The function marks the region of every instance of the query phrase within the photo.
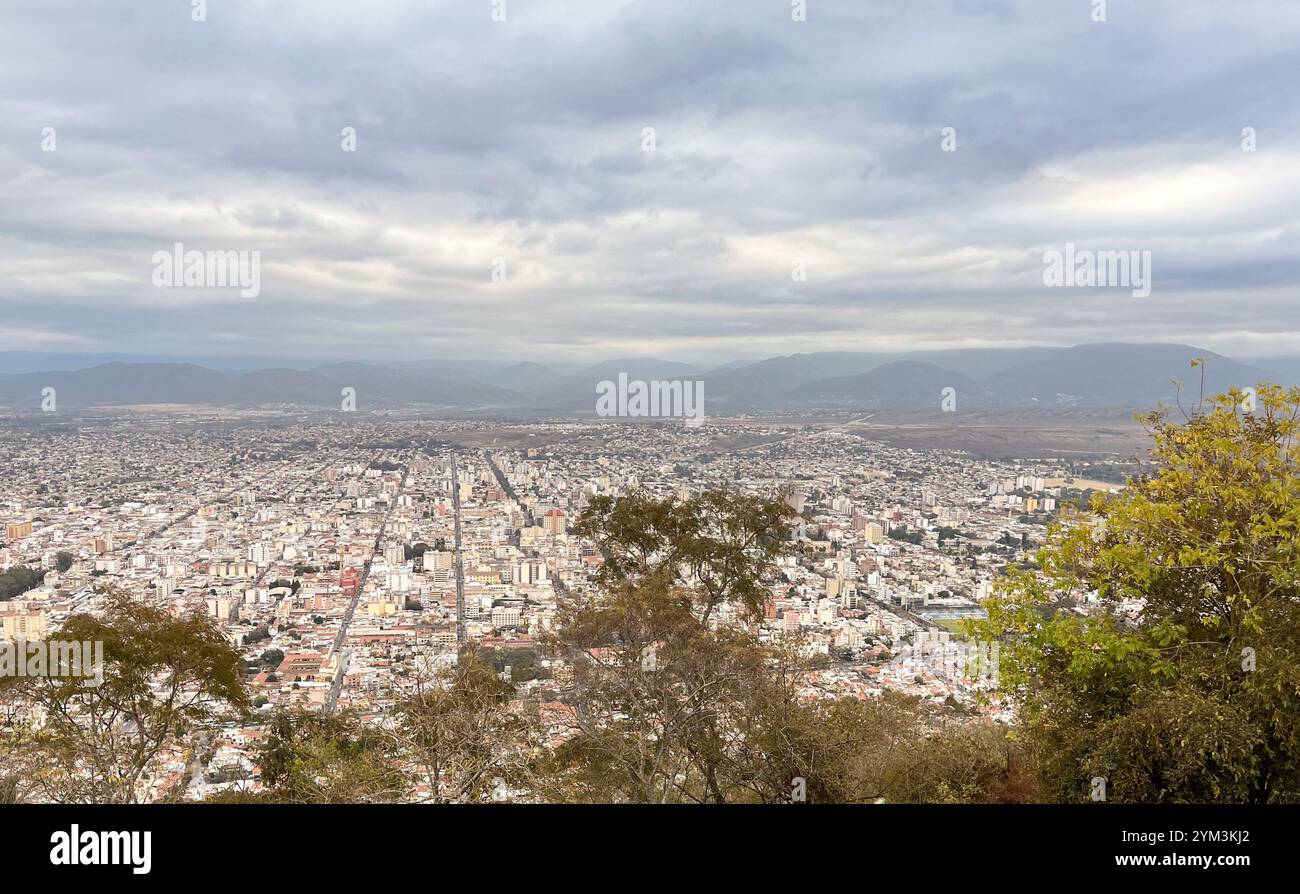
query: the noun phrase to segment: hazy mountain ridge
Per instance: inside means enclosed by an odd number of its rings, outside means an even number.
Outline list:
[[[1200,372],[1189,365],[1192,358],[1205,357],[1205,390],[1209,394],[1270,380],[1294,385],[1300,378],[1300,359],[1274,358],[1284,371],[1270,371],[1188,345],[1109,343],[1060,348],[968,349],[898,353],[840,352],[778,356],[741,366],[723,365],[706,372],[694,365],[649,358],[608,359],[573,372],[573,364],[546,365],[532,361],[444,365],[408,361],[391,365],[349,362],[319,364],[309,368],[216,369],[185,362],[111,362],[74,370],[0,374],[0,403],[17,410],[39,408],[44,387],[55,387],[60,408],[131,404],[194,404],[241,407],[281,404],[339,408],[344,388],[355,388],[357,407],[420,405],[516,415],[589,415],[594,412],[596,384],[625,374],[629,380],[702,379],[707,413],[938,409],[942,388],[955,388],[958,409],[1084,407],[1142,408],[1175,400],[1174,378],[1184,382],[1184,403],[1200,391]]]
[[[1132,395],[1141,395],[1140,406],[1173,402],[1179,396],[1173,380],[1184,382],[1183,400],[1195,400],[1200,388],[1201,371],[1190,366],[1192,358],[1205,358],[1205,392],[1212,394],[1265,381],[1282,381],[1284,375],[1242,364],[1212,352],[1183,345],[1144,345],[1136,352],[1131,345],[1112,343],[1070,347],[1043,359],[1011,367],[986,379],[984,383],[1005,405],[1128,406]]]
[[[336,408],[342,405],[344,387],[356,389],[357,406],[372,405],[428,404],[436,406],[482,408],[498,405],[515,406],[529,402],[523,394],[479,382],[449,379],[360,364],[330,364],[310,370],[271,368],[239,373],[221,372],[190,364],[150,363],[109,363],[73,372],[60,371],[0,375],[0,402],[11,407],[39,407],[45,387],[54,387],[58,407],[86,407],[110,405],[185,404],[242,407],[281,404]]]
[[[953,388],[963,408],[987,407],[992,396],[978,383],[966,376],[933,363],[916,360],[901,360],[884,364],[867,372],[854,375],[818,379],[791,390],[788,395],[790,402],[799,408],[870,410],[890,409],[909,410],[932,410],[939,406],[940,396],[945,388]]]

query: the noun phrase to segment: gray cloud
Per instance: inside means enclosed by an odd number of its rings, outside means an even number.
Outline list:
[[[792,22],[785,0],[657,3],[507,0],[508,21],[492,22],[490,1],[208,0],[207,22],[193,22],[185,0],[45,1],[8,9],[0,47],[0,297],[0,349],[362,357],[659,355],[696,359],[801,351],[1176,339],[1243,356],[1300,351],[1300,113],[1290,96],[1300,71],[1300,8],[1290,1],[1109,3],[1107,22],[1092,22],[1088,0],[916,0],[905,5],[809,0],[807,23]],[[1044,288],[1041,253],[1069,242],[1090,248],[1152,251],[1154,295]],[[154,289],[150,257],[180,241],[190,248],[259,250],[263,292],[255,299],[215,290]],[[1241,152],[1241,129],[1257,128],[1258,152]],[[940,151],[942,128],[956,128],[957,152]],[[57,152],[40,151],[44,127],[57,129]],[[342,128],[356,128],[357,152],[340,149]],[[655,128],[656,152],[642,152],[642,128]],[[492,281],[495,260],[504,258],[508,279]],[[806,265],[807,282],[791,281],[793,263]]]

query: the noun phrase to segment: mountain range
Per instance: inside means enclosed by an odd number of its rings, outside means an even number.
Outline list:
[[[652,358],[615,358],[586,366],[527,361],[508,363],[448,361],[379,363],[327,362],[300,369],[281,366],[245,368],[230,360],[202,364],[165,359],[115,359],[81,367],[76,355],[0,354],[0,369],[15,370],[47,358],[65,368],[0,373],[0,404],[18,412],[39,409],[44,388],[55,388],[59,408],[152,404],[189,404],[237,407],[276,405],[339,408],[343,388],[355,388],[357,409],[425,405],[448,413],[534,417],[594,415],[597,382],[626,376],[629,381],[702,380],[707,415],[833,411],[937,411],[943,389],[953,388],[958,410],[1083,407],[1145,408],[1176,399],[1175,379],[1186,382],[1184,400],[1200,391],[1200,371],[1189,367],[1193,358],[1204,358],[1206,394],[1267,382],[1300,383],[1300,357],[1269,358],[1266,366],[1247,364],[1189,345],[1105,343],[1074,346],[905,352],[828,352],[777,356],[755,362],[706,367]]]

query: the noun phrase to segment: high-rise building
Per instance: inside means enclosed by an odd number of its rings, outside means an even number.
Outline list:
[[[558,508],[547,510],[543,518],[543,527],[548,533],[555,534],[561,534],[565,532],[566,528],[566,517],[564,511]]]

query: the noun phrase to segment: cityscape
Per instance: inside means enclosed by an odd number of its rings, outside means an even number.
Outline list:
[[[823,878],[978,880],[1080,874],[1281,868],[1300,789],[1300,111],[1300,5],[1291,0],[908,0],[374,0],[41,0],[0,10],[0,797],[12,866],[77,877],[345,885],[401,865],[549,875],[539,855],[603,882],[669,863],[659,841],[731,848],[704,861],[731,880],[740,865],[808,864],[807,843],[829,845]]]
[[[835,697],[874,698],[888,690],[996,720],[1012,720],[1016,708],[993,692],[996,680],[921,644],[960,639],[962,619],[979,617],[1005,565],[1030,563],[1050,524],[1085,512],[1091,493],[1119,491],[1112,464],[981,461],[954,451],[896,448],[829,426],[734,421],[726,426],[592,421],[505,424],[388,419],[342,413],[331,420],[268,420],[232,411],[220,418],[153,414],[103,419],[67,433],[7,432],[4,566],[48,568],[33,588],[8,599],[1,614],[7,640],[47,639],[72,614],[102,611],[105,593],[119,591],[175,614],[196,612],[212,619],[246,664],[256,707],[248,719],[224,722],[174,742],[140,782],[142,800],[260,790],[257,745],[275,711],[352,712],[383,726],[405,681],[454,664],[467,646],[505,656],[502,675],[517,686],[517,704],[536,703],[551,741],[564,739],[568,663],[540,647],[555,626],[557,602],[593,589],[603,559],[595,543],[574,534],[573,523],[594,497],[643,493],[666,499],[717,490],[759,495],[780,493],[798,520],[791,537],[799,553],[780,560],[781,585],[764,600],[762,617],[751,622],[730,606],[716,622],[746,625],[762,642],[794,638],[805,653],[827,659],[805,685]]]

